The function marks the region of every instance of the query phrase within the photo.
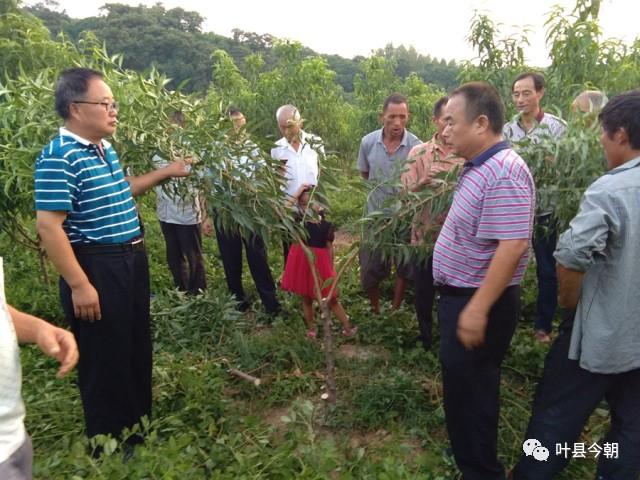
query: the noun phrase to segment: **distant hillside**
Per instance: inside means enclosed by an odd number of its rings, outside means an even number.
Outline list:
[[[142,71],[154,65],[173,80],[171,86],[175,87],[188,78],[185,91],[206,91],[212,78],[210,54],[220,48],[230,54],[243,73],[244,57],[257,52],[262,55],[267,69],[276,61],[271,53],[273,45],[278,39],[270,34],[261,34],[234,29],[232,38],[201,30],[204,19],[199,13],[178,8],[167,10],[159,3],[151,7],[141,6],[131,6],[115,3],[105,4],[102,8],[103,15],[81,19],[70,18],[53,0],[22,9],[41,19],[54,36],[63,33],[74,41],[78,41],[84,31],[91,30],[100,40],[104,41],[110,54],[124,53],[124,67]],[[455,86],[459,69],[455,62],[420,55],[413,47],[395,46],[390,44],[374,53],[393,59],[396,66],[396,74],[403,79],[415,71],[425,82],[437,85],[448,91]],[[308,48],[303,48],[304,54],[321,56],[336,73],[336,81],[346,93],[353,92],[355,76],[364,57],[349,59],[336,55],[319,54]]]

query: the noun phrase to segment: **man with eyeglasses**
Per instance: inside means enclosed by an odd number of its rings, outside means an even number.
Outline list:
[[[117,104],[101,73],[83,67],[64,71],[57,82],[54,106],[65,122],[59,133],[42,151],[37,160],[35,172],[35,195],[38,233],[49,257],[60,274],[60,293],[62,306],[79,346],[79,385],[85,416],[87,435],[110,434],[119,439],[123,428],[132,427],[143,417],[151,415],[151,380],[152,352],[150,332],[148,263],[134,198],[167,178],[188,175],[184,162],[178,159],[166,167],[138,177],[125,177],[114,149],[104,138],[115,133],[117,122]],[[128,446],[141,442],[139,435],[127,439]]]

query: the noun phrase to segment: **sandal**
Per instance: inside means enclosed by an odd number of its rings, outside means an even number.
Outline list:
[[[353,325],[350,329],[343,329],[342,331],[342,335],[347,338],[352,337],[356,335],[358,331],[358,327],[357,325]]]
[[[317,337],[317,329],[311,329],[307,331],[306,335],[307,339],[311,340],[315,340]]]

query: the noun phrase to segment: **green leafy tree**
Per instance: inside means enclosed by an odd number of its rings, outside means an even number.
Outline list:
[[[72,19],[67,15],[65,11],[59,11],[60,5],[54,0],[47,0],[31,6],[25,7],[24,10],[40,19],[51,33],[53,37],[67,30],[72,22]]]
[[[552,61],[548,71],[548,93],[553,103],[560,106],[566,112],[572,99],[582,90],[588,87],[602,90],[609,93],[619,93],[636,87],[640,82],[640,73],[637,67],[640,56],[640,38],[630,46],[617,39],[603,39],[598,21],[601,0],[577,0],[574,9],[568,14],[559,6],[554,7],[546,22],[547,30],[547,43]]]
[[[495,86],[505,100],[511,98],[511,84],[516,75],[529,69],[525,63],[524,47],[528,45],[527,30],[504,38],[499,38],[500,32],[499,27],[487,15],[476,12],[472,20],[468,41],[477,50],[477,55],[474,61],[462,62],[462,69],[458,78],[461,84],[471,81],[485,81]],[[514,112],[510,102],[506,101],[508,117]]]
[[[435,132],[435,127],[431,123],[433,109],[433,105],[446,93],[442,90],[424,83],[417,73],[412,73],[403,83],[399,90],[408,98],[412,118],[411,125],[411,131],[424,141],[428,141]]]
[[[378,115],[382,110],[383,103],[386,97],[394,92],[399,91],[401,85],[401,81],[395,74],[396,64],[394,60],[379,55],[373,56],[363,61],[360,66],[361,72],[354,79],[356,104],[358,108],[358,126],[360,131],[366,133],[379,128],[379,122]]]
[[[245,69],[249,72],[248,79],[244,77],[231,57],[223,51],[216,51],[213,58],[213,75],[212,90],[228,103],[238,106],[250,120],[250,126],[253,131],[261,136],[274,139],[280,136],[274,116],[278,107],[286,103],[295,104],[306,118],[305,127],[324,139],[326,149],[333,151],[346,152],[350,147],[349,141],[353,108],[346,103],[340,88],[335,82],[335,73],[329,69],[325,60],[317,56],[304,56],[302,47],[299,43],[276,41],[274,48],[278,61],[272,69],[264,70],[265,66],[261,56],[248,57]]]
[[[561,139],[545,139],[537,144],[523,142],[516,147],[532,169],[536,182],[539,204],[544,210],[553,205],[559,229],[564,229],[575,214],[582,193],[591,182],[603,172],[603,156],[595,120],[592,115],[589,123],[580,117],[570,116],[570,105],[577,94],[586,88],[599,89],[610,95],[636,87],[640,79],[638,65],[640,40],[629,46],[616,39],[602,39],[598,20],[600,0],[577,0],[574,9],[567,14],[561,6],[554,7],[546,22],[549,53],[552,64],[543,72],[546,79],[545,108],[569,119],[569,129]],[[525,65],[523,45],[528,45],[525,35],[500,39],[499,28],[486,16],[477,14],[473,22],[469,40],[478,51],[477,64],[464,63],[460,81],[484,80],[494,84],[502,94],[509,112],[513,114],[513,107],[510,101],[511,83],[516,75],[531,68]]]

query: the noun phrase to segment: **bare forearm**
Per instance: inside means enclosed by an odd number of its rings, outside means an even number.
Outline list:
[[[39,219],[37,223],[37,227],[40,238],[48,256],[54,265],[56,269],[69,285],[72,289],[89,282],[88,278],[78,262],[76,258],[70,243],[61,225],[55,225],[50,223],[44,222]]]
[[[153,170],[145,174],[138,176],[131,176],[125,178],[129,183],[132,195],[135,197],[141,195],[169,177],[165,169],[159,169],[157,170]]]
[[[207,210],[207,206],[206,197],[203,195],[198,195],[197,200],[198,204],[201,214],[201,222],[204,223],[209,217],[208,211]]]
[[[191,163],[191,156],[184,159],[178,158],[164,167],[139,176],[128,176],[126,178],[130,185],[131,192],[134,197],[142,194],[154,187],[164,180],[175,177],[184,177],[190,175],[190,168],[186,167]]]
[[[10,305],[8,305],[10,315],[11,315],[16,333],[17,338],[20,343],[36,343],[39,331],[46,323],[45,321],[32,315],[27,314],[16,309]]]
[[[57,376],[61,378],[69,372],[77,363],[79,355],[76,342],[71,332],[55,326],[37,317],[21,312],[8,305],[10,315],[12,319],[18,341],[22,343],[35,343],[47,355],[59,361],[60,365]]]
[[[557,269],[557,273],[559,285],[559,305],[564,308],[571,309],[576,309],[580,296],[581,287],[584,276],[584,272],[573,270],[558,264]]]
[[[483,282],[471,299],[469,303],[475,308],[487,313],[502,294],[511,281],[514,273],[522,256],[528,248],[528,240],[518,240],[500,241],[495,253],[490,263],[487,273]]]
[[[71,298],[76,318],[90,321],[101,320],[101,315],[98,293],[79,264],[71,245],[63,229],[62,225],[67,216],[67,212],[55,211],[42,211],[38,210],[36,224],[38,233],[49,257],[58,271],[67,283],[71,289]]]

